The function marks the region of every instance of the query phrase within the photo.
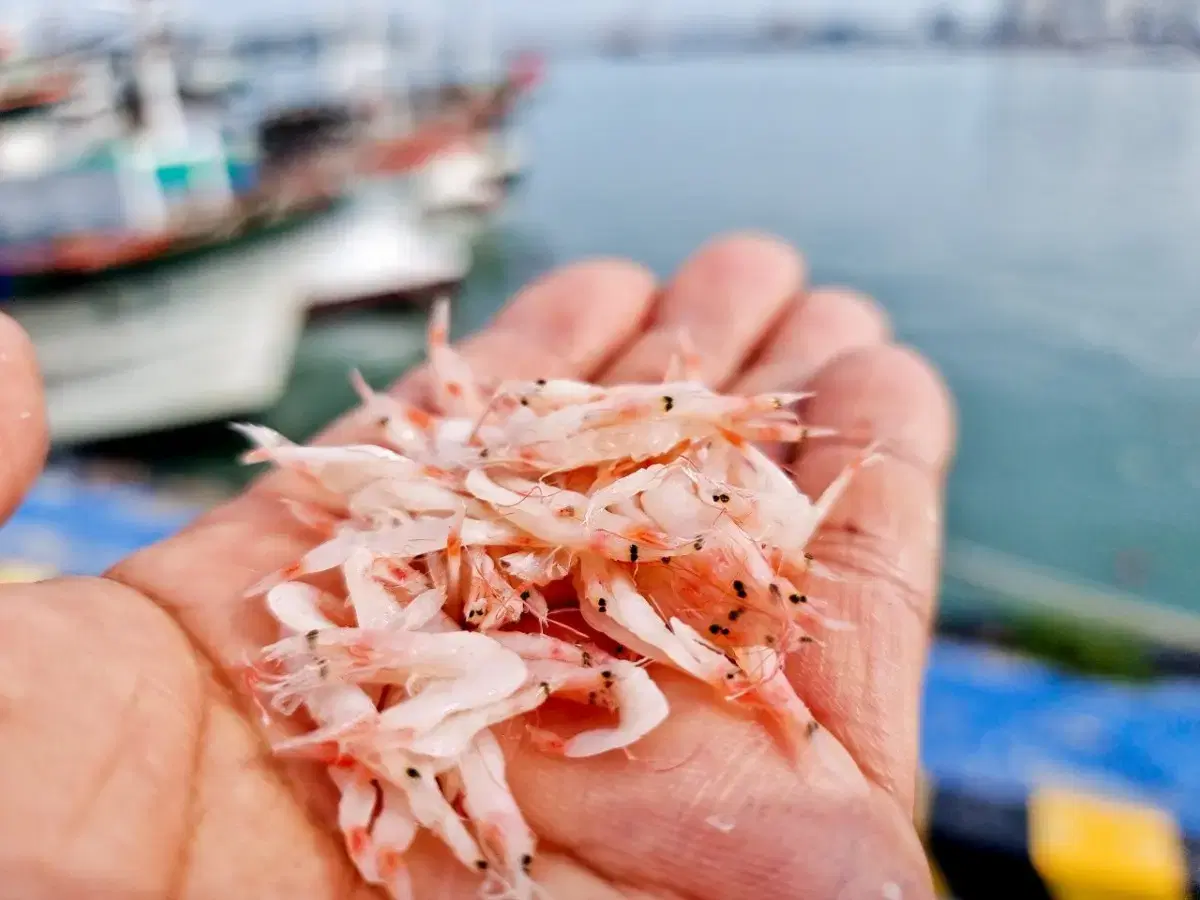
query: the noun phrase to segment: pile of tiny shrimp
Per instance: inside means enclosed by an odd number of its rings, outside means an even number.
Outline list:
[[[254,686],[263,705],[287,717],[303,707],[316,727],[276,742],[275,752],[309,757],[323,763],[340,794],[338,821],[348,852],[364,879],[403,899],[412,895],[404,856],[420,828],[436,834],[463,865],[484,874],[483,891],[497,897],[531,898],[535,838],[507,784],[504,757],[493,727],[533,712],[550,698],[604,710],[603,721],[569,736],[519,722],[537,750],[572,759],[629,748],[668,717],[668,701],[646,670],[654,662],[708,682],[721,698],[753,707],[778,734],[782,750],[796,757],[811,743],[818,726],[781,671],[783,655],[836,625],[801,588],[818,567],[805,548],[854,473],[873,457],[866,452],[813,501],[754,442],[794,443],[815,435],[791,409],[804,395],[789,393],[736,397],[713,393],[699,379],[696,355],[684,338],[662,383],[603,386],[569,380],[506,381],[486,395],[463,358],[448,343],[449,306],[437,303],[429,327],[428,356],[440,417],[368,387],[357,373],[352,377],[375,441],[348,446],[301,446],[262,426],[235,425],[254,445],[242,458],[299,472],[318,494],[289,508],[326,539],[292,565],[254,586],[284,633],[253,665]],[[562,611],[572,610],[579,628],[563,622]]]

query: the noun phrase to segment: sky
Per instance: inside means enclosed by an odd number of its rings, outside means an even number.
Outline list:
[[[753,21],[776,12],[828,16],[834,14],[895,23],[911,22],[917,17],[943,5],[971,17],[984,16],[994,9],[996,0],[490,0],[496,18],[509,29],[545,33],[565,32],[576,33],[595,27],[606,28],[617,20],[639,14],[645,22],[668,23],[719,19]],[[363,0],[168,0],[181,18],[210,24],[278,21],[282,17],[310,16],[330,7],[352,7]],[[111,0],[0,0],[0,17],[18,21],[52,5],[71,11],[71,15],[86,15],[89,8],[120,5]],[[384,0],[393,9],[425,20],[442,14],[454,21],[478,6],[481,0]]]

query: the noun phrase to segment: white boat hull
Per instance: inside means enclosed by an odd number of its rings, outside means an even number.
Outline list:
[[[494,208],[503,197],[495,179],[492,159],[487,152],[468,147],[449,151],[434,158],[415,174],[415,199],[424,212],[433,214],[462,211],[485,211]]]

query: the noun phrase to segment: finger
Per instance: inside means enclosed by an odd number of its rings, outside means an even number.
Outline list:
[[[48,435],[42,386],[33,346],[24,331],[8,316],[0,314],[0,524],[8,518],[41,472],[48,444]]]
[[[227,672],[241,667],[251,654],[276,637],[276,627],[259,605],[241,599],[244,591],[264,575],[293,561],[314,542],[314,536],[296,523],[269,490],[255,490],[207,514],[182,533],[130,557],[112,569],[108,576],[147,593],[176,617],[204,651]],[[588,262],[561,269],[519,293],[486,331],[463,344],[462,351],[480,376],[503,379],[537,374],[587,378],[635,332],[650,306],[654,291],[653,276],[639,267],[621,262]],[[419,400],[429,384],[425,367],[401,381],[398,391]],[[332,430],[345,434],[352,426],[342,422]]]
[[[735,393],[754,394],[801,386],[821,368],[838,356],[852,349],[880,344],[889,339],[890,325],[885,312],[871,299],[855,291],[837,288],[820,288],[794,300],[749,369],[742,373],[733,389]]]
[[[944,477],[951,455],[954,428],[949,397],[938,375],[916,353],[890,344],[845,353],[827,366],[808,384],[814,395],[804,411],[805,420],[839,430],[841,437],[804,444],[794,466],[797,482],[806,495],[816,497],[873,442],[880,442],[882,461],[859,472],[809,547],[816,559],[838,575],[838,580],[815,580],[804,589],[829,605],[828,615],[853,624],[852,632],[828,632],[789,657],[789,675],[816,717],[840,739],[867,774],[910,808],[915,787],[920,690],[940,563]]]
[[[818,900],[896,895],[915,900],[931,898],[927,868],[911,823],[887,794],[867,782],[828,734],[818,731],[796,766],[790,765],[763,728],[732,704],[715,702],[711,688],[673,673],[659,672],[657,678],[669,700],[672,715],[625,754],[571,760],[540,755],[526,745],[512,755],[507,775],[532,829],[605,877],[647,889],[670,888],[682,896],[731,900],[768,896]],[[559,725],[543,715],[538,726]],[[888,882],[896,889],[880,893]]]
[[[665,290],[653,313],[649,330],[601,375],[605,383],[661,381],[673,352],[677,349],[681,331],[685,331],[699,353],[705,382],[722,386],[735,376],[744,361],[762,341],[765,333],[792,299],[802,290],[806,272],[802,258],[790,247],[774,238],[750,235],[737,235],[713,241],[688,260]]]

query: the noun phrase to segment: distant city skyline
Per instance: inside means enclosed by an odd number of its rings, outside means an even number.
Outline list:
[[[671,24],[725,19],[742,23],[775,15],[816,16],[827,18],[867,19],[881,23],[908,24],[944,6],[963,18],[982,20],[998,11],[998,0],[780,0],[741,0],[733,10],[734,0],[504,0],[491,0],[496,20],[508,28],[550,33],[564,30],[578,32],[591,28],[606,28],[623,19],[635,19],[648,24]],[[237,24],[316,16],[335,7],[354,7],[353,0],[174,0],[170,4],[179,18],[211,24],[226,22]],[[119,4],[113,0],[98,3],[85,0],[0,0],[0,18],[22,22],[55,5],[70,17],[89,17],[89,10],[101,6],[111,8]],[[422,21],[440,18],[456,21],[477,4],[477,0],[447,0],[441,3],[430,0],[391,0],[386,4],[397,13]]]

